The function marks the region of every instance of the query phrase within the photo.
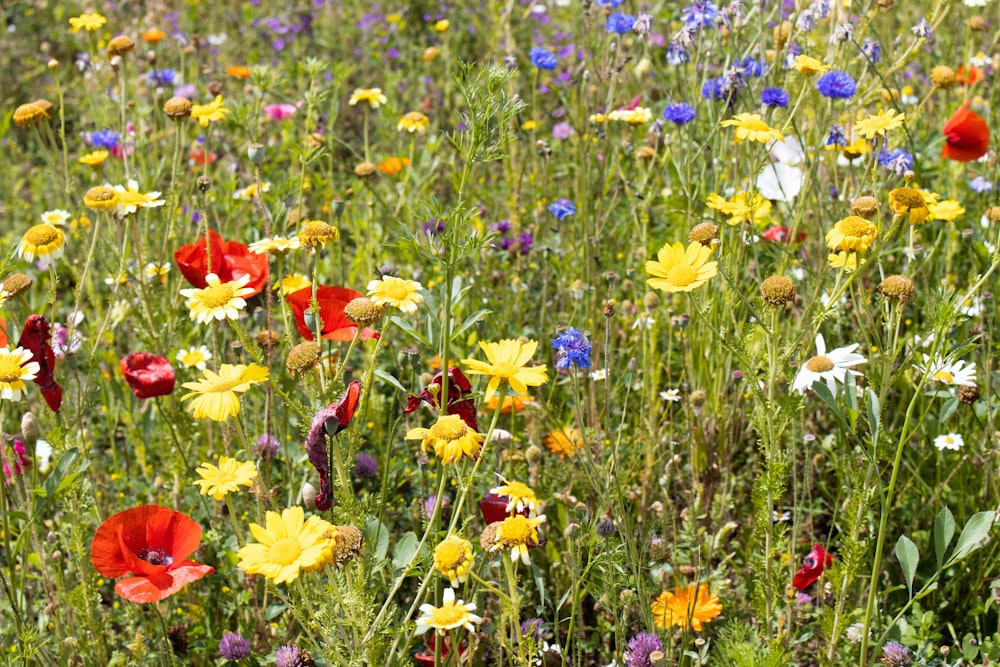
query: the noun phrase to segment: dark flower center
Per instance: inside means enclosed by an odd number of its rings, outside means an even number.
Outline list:
[[[173,557],[165,549],[149,548],[144,548],[138,555],[139,558],[153,565],[171,565],[173,561]]]

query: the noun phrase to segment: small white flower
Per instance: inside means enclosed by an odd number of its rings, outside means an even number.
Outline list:
[[[590,375],[591,380],[596,381],[602,381],[607,379],[608,373],[606,368],[603,368],[592,371]]]
[[[781,162],[776,162],[766,166],[757,176],[755,184],[760,195],[769,200],[785,202],[790,202],[799,194],[804,183],[804,174],[799,167]]]
[[[667,390],[659,392],[659,397],[665,401],[672,402],[679,402],[681,398],[679,389],[675,388],[672,388]]]
[[[207,360],[211,359],[213,355],[207,347],[203,345],[195,348],[179,350],[175,358],[187,368],[195,367],[199,370],[205,370]]]
[[[977,67],[984,68],[993,65],[993,59],[987,55],[982,52],[978,52],[974,57],[969,60],[971,64]]]
[[[933,444],[940,450],[942,451],[946,449],[956,451],[960,449],[964,446],[964,441],[961,435],[957,433],[949,433],[936,436]]]
[[[816,336],[817,355],[811,358],[803,364],[793,384],[793,390],[802,393],[811,388],[816,381],[825,381],[832,394],[836,394],[837,383],[843,383],[848,372],[859,377],[861,373],[850,369],[850,367],[868,362],[863,356],[853,352],[859,347],[857,343],[826,352],[825,341],[821,333]]]
[[[850,643],[855,645],[861,642],[864,635],[864,624],[860,622],[857,622],[848,627],[845,631],[845,636]]]
[[[637,318],[633,323],[631,327],[632,330],[643,328],[651,330],[656,320],[645,313],[640,313]]]
[[[962,361],[949,362],[941,357],[929,362],[925,356],[924,363],[924,368],[914,365],[916,369],[925,372],[930,380],[950,385],[976,387],[976,368],[974,363]]]
[[[68,211],[60,209],[54,209],[56,210],[47,211],[42,214],[41,217],[42,222],[56,227],[60,227],[66,224],[70,220],[71,215]]]
[[[44,473],[48,472],[50,467],[53,449],[50,443],[43,439],[37,439],[35,447],[35,455],[39,472]]]

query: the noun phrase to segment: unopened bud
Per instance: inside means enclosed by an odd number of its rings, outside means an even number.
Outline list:
[[[309,509],[315,509],[315,503],[318,492],[316,488],[310,483],[307,482],[302,485],[301,494],[304,505]]]
[[[22,416],[21,425],[21,433],[24,441],[33,452],[40,434],[39,427],[35,418],[31,412],[27,412]]]

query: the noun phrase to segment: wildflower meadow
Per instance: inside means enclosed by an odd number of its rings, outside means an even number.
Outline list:
[[[994,135],[1000,98],[1000,4],[992,0],[250,0],[143,2],[0,2],[0,582],[0,664],[87,667],[138,665],[677,667],[1000,666],[1000,406],[999,337],[1000,173]]]

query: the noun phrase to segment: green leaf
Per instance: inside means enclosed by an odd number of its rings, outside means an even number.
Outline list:
[[[385,371],[380,369],[375,369],[374,374],[375,376],[403,393],[408,395],[409,391],[403,387],[400,381],[396,377]]]
[[[996,512],[991,510],[976,513],[968,520],[959,537],[954,551],[949,562],[953,563],[964,558],[984,545],[989,538],[989,532],[996,518]]]
[[[867,393],[868,402],[867,403],[867,415],[872,435],[872,442],[877,444],[880,426],[880,406],[878,398],[875,392],[869,387]]]
[[[416,535],[412,530],[403,535],[397,543],[394,549],[392,561],[392,566],[394,571],[398,571],[406,569],[416,554],[419,541]]]
[[[943,425],[952,415],[957,409],[959,402],[957,397],[950,397],[942,406],[938,422]]]
[[[366,522],[363,530],[363,534],[365,543],[370,543],[374,540],[373,560],[377,562],[385,559],[388,551],[389,533],[388,528],[377,519],[373,518]]]
[[[486,309],[481,309],[472,314],[452,333],[451,338],[452,342],[455,340],[471,327],[483,319],[493,311]]]
[[[953,537],[955,532],[955,520],[950,510],[946,505],[937,515],[934,522],[933,535],[937,567],[940,568],[944,562],[945,555]]]
[[[836,401],[836,398],[824,381],[815,381],[812,386],[813,391],[834,413],[841,422],[846,421]]]
[[[403,332],[421,342],[426,346],[431,347],[428,339],[415,330],[409,322],[397,316],[391,317],[391,322],[401,329]]]
[[[912,587],[914,578],[919,560],[919,552],[914,542],[904,535],[901,535],[897,541],[896,546],[896,556],[899,562],[906,582],[909,595],[912,599]]]

